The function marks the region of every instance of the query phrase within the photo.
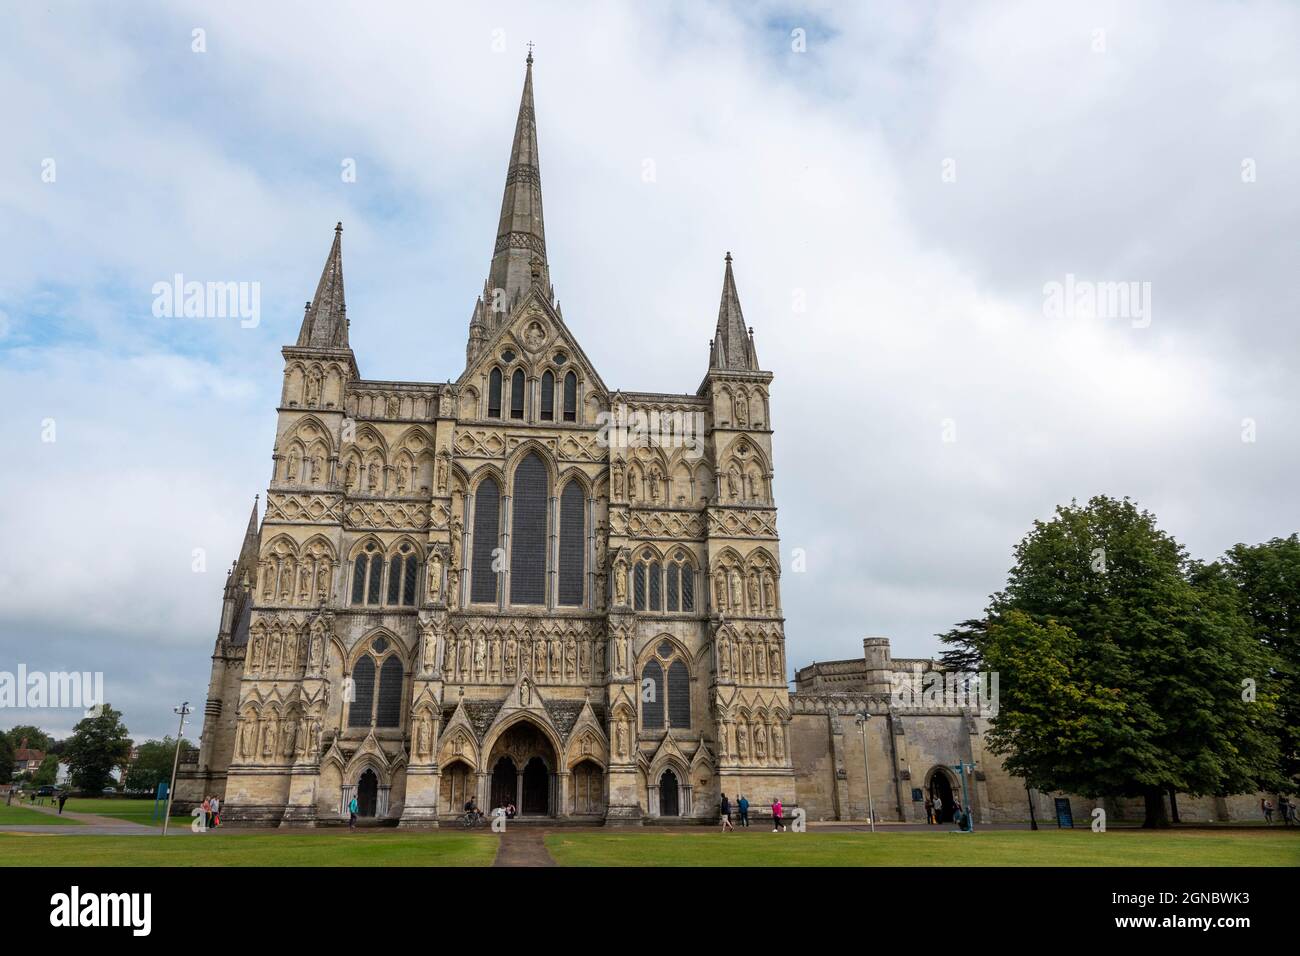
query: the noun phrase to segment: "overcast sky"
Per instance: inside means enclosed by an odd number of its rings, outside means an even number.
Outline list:
[[[173,731],[172,707],[187,698],[202,712],[224,581],[254,498],[268,484],[283,345],[292,342],[340,219],[352,343],[364,378],[442,381],[460,374],[471,307],[488,271],[528,41],[536,42],[535,85],[550,270],[567,321],[610,388],[693,392],[705,372],[727,250],[763,367],[770,370],[789,664],[860,655],[862,636],[890,636],[896,657],[935,654],[935,633],[979,612],[1004,581],[1015,542],[1058,504],[1099,493],[1133,496],[1199,558],[1300,529],[1296,227],[1300,210],[1300,13],[1292,3],[452,4],[170,4],[10,4],[0,39],[0,427],[7,459],[0,471],[0,670],[98,670],[137,739]],[[152,286],[179,273],[192,280],[259,282],[262,320],[154,318]],[[1053,310],[1051,289],[1073,283],[1134,283],[1140,297],[1122,315]],[[0,727],[28,720],[65,734],[78,714],[9,712]],[[194,548],[206,549],[207,572],[192,571]],[[806,572],[791,571],[794,548],[806,552]]]

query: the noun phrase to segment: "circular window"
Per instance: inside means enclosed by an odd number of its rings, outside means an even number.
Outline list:
[[[564,365],[567,361],[567,355],[562,352],[558,352],[553,356],[553,360],[556,365]]]
[[[516,354],[512,349],[508,349],[501,353],[501,358],[507,362],[512,362],[516,358]]]
[[[658,655],[663,658],[667,658],[671,656],[673,652],[673,647],[671,643],[667,641],[662,641],[657,650]]]
[[[366,552],[372,552],[376,550],[376,545],[372,542],[368,542],[365,547]]]
[[[389,648],[389,643],[386,638],[380,636],[373,641],[372,648],[376,654],[382,654]]]

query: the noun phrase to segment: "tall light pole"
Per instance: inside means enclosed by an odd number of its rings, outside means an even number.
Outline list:
[[[178,766],[180,745],[182,741],[185,718],[192,712],[187,701],[178,708],[172,710],[179,715],[178,733],[172,774],[165,811],[162,835],[167,836],[168,826]]]
[[[871,715],[864,711],[856,715],[857,722],[861,730],[864,756],[864,768],[866,781],[868,801],[868,812],[871,832],[875,833],[874,814],[874,804],[872,794],[866,733],[866,727]]]

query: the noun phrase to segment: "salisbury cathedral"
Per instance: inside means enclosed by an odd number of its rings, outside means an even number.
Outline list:
[[[255,504],[241,551],[226,581],[200,747],[179,775],[177,797],[183,805],[216,794],[227,822],[252,825],[336,825],[355,795],[363,821],[423,828],[454,820],[471,796],[485,809],[514,803],[523,817],[610,824],[716,819],[721,793],[747,796],[757,808],[776,798],[818,820],[864,818],[870,800],[879,819],[924,821],[926,796],[939,796],[949,818],[954,800],[965,800],[978,820],[1024,819],[1031,803],[1049,815],[1049,796],[1028,792],[983,751],[984,715],[951,702],[903,709],[891,695],[892,674],[933,671],[933,661],[893,660],[884,638],[867,638],[861,658],[802,667],[790,693],[772,462],[771,372],[763,370],[742,311],[730,253],[723,260],[721,302],[701,381],[694,394],[610,390],[581,346],[557,304],[547,256],[530,54],[509,157],[496,239],[486,279],[469,317],[465,368],[444,383],[363,379],[350,344],[340,223],[296,341],[286,346],[271,477],[261,521]]]

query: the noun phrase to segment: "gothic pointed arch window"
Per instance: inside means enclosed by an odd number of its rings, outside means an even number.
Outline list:
[[[471,601],[475,603],[495,603],[497,599],[498,572],[494,567],[494,554],[499,545],[500,515],[500,491],[497,481],[489,476],[480,483],[475,493],[471,577]]]
[[[367,653],[359,659],[353,669],[351,677],[352,683],[348,722],[349,728],[364,727],[371,727],[376,671],[374,659]]]
[[[662,565],[657,560],[649,562],[648,571],[649,611],[662,611]]]
[[[416,602],[416,584],[418,580],[419,562],[415,549],[408,542],[403,542],[389,559],[387,596],[386,603],[393,606],[414,606]]]
[[[547,370],[542,376],[540,388],[540,404],[539,419],[543,421],[554,421],[554,409],[555,377],[553,371]]]
[[[641,676],[642,722],[643,729],[664,729],[664,705],[666,694],[663,668],[659,661],[652,658],[643,667]]]
[[[403,668],[400,660],[395,653],[385,659],[379,671],[375,726],[381,728],[395,728],[400,726],[403,674]]]
[[[348,708],[347,725],[349,729],[381,728],[388,729],[400,727],[404,670],[396,644],[381,634],[374,639],[352,668],[350,693],[344,693]]]
[[[356,605],[378,605],[381,601],[381,587],[384,568],[384,557],[375,541],[368,541],[354,559],[351,604]]]
[[[567,422],[577,422],[577,376],[571,371],[565,375],[563,391],[563,420]]]
[[[665,611],[671,613],[694,612],[694,595],[695,585],[693,565],[687,552],[679,549],[672,556],[666,566],[666,592]]]
[[[572,479],[565,485],[560,501],[560,521],[558,603],[564,606],[580,606],[583,600],[586,542],[584,514],[584,491],[578,480]]]
[[[522,369],[516,369],[512,376],[511,383],[511,395],[510,418],[523,420],[524,416],[525,392],[525,376]]]
[[[493,368],[489,374],[488,391],[488,405],[487,412],[489,418],[501,418],[502,378],[502,374],[500,368]]]
[[[510,604],[546,604],[548,474],[546,466],[537,452],[531,452],[520,461],[515,472],[511,505]]]
[[[671,641],[664,639],[659,642],[654,655],[644,665],[641,672],[642,729],[689,729],[691,725],[690,680],[689,664],[684,653]]]
[[[634,565],[633,579],[634,609],[640,611],[646,609],[646,582],[648,561],[639,561]]]

